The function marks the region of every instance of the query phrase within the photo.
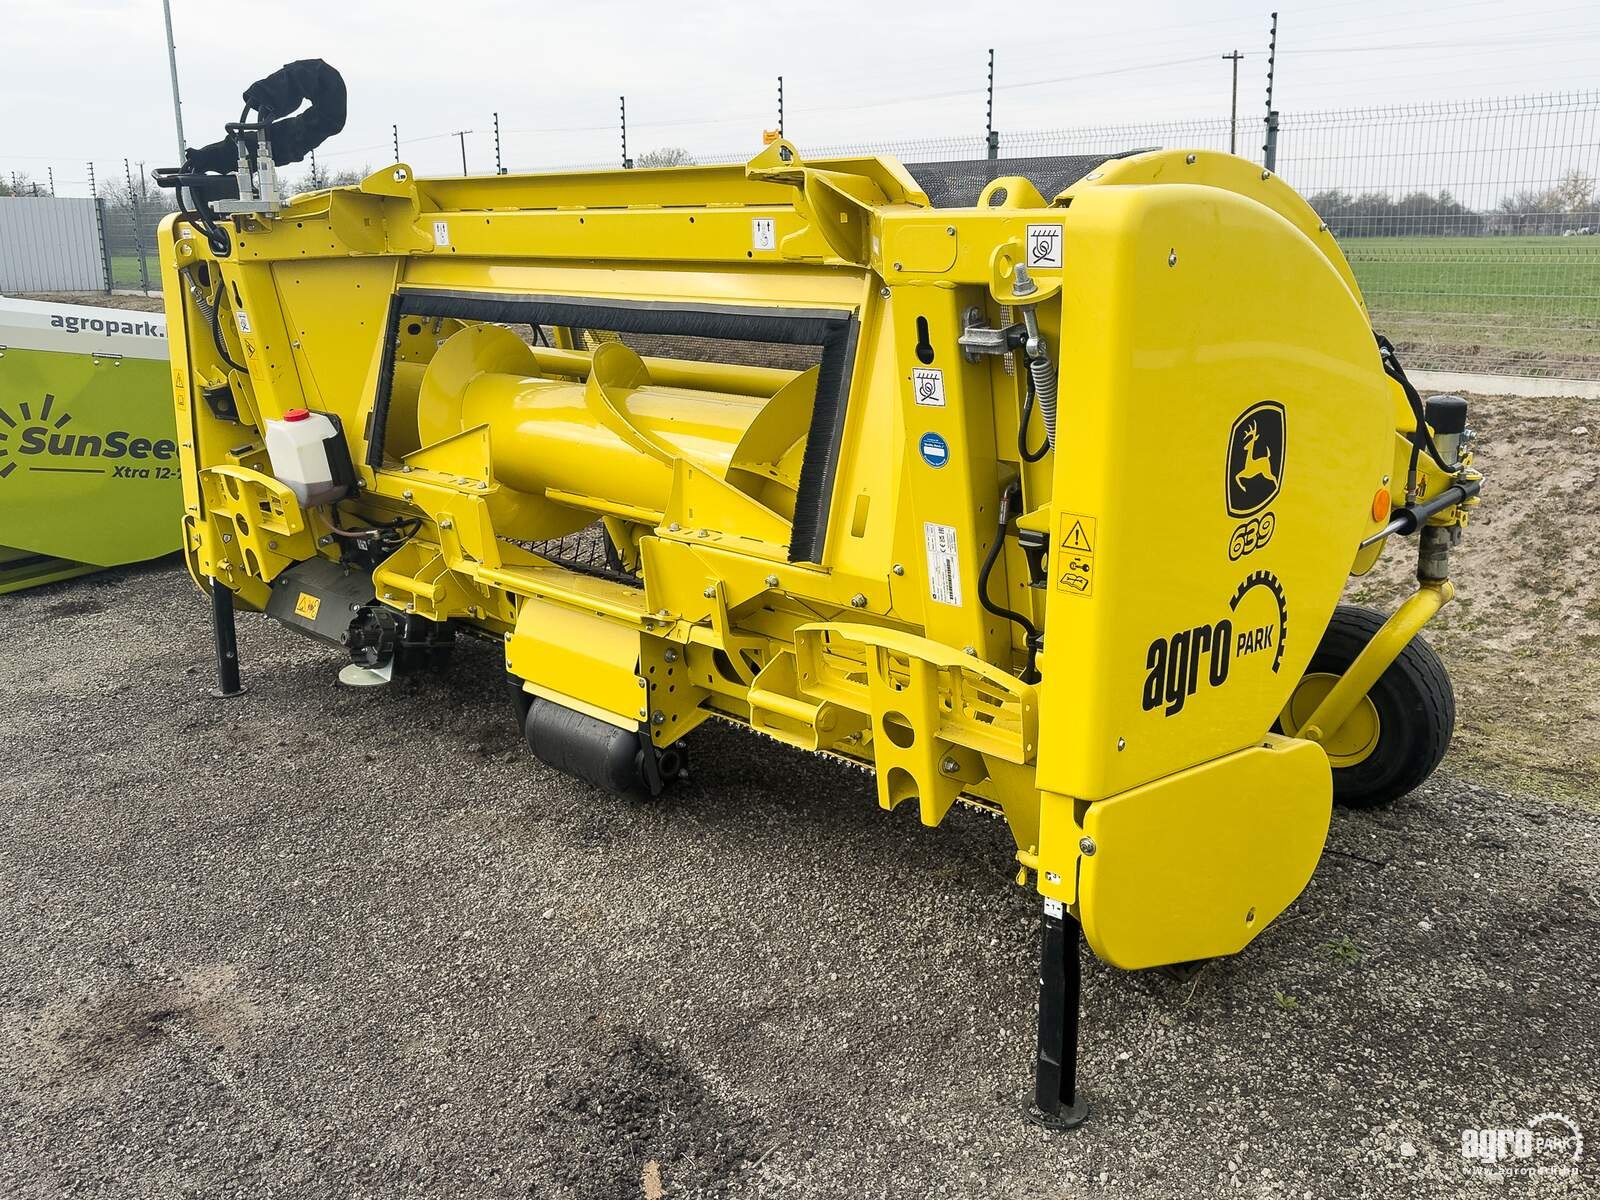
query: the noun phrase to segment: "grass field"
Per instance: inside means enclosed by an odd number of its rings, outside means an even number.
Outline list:
[[[1377,327],[1410,352],[1407,362],[1419,367],[1507,373],[1592,377],[1600,367],[1600,236],[1466,237],[1348,238],[1340,242],[1368,300]]]
[[[131,254],[125,255],[112,254],[110,260],[114,288],[124,289],[144,287],[141,276],[139,256]],[[160,288],[160,273],[159,262],[153,253],[147,252],[145,259],[145,266],[151,288]]]

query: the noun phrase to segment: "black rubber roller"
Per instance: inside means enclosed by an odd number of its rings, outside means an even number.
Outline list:
[[[683,753],[676,745],[659,750],[650,743],[648,735],[637,729],[624,729],[540,697],[531,697],[524,722],[524,732],[531,751],[547,765],[620,795],[648,798],[659,796],[667,783],[683,771]]]

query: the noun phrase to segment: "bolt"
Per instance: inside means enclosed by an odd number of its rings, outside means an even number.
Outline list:
[[[902,266],[901,262],[897,261],[892,263],[893,269],[898,272],[902,270]]]
[[[664,652],[663,658],[665,662],[669,664],[677,663],[679,657],[678,653],[675,649],[669,648]]]
[[[952,236],[956,236],[956,228],[953,226],[947,226],[946,231],[947,235]]]
[[[904,565],[900,563],[895,563],[892,567],[893,574],[897,576],[903,576],[905,573]]]
[[[1096,844],[1092,838],[1086,836],[1080,839],[1079,848],[1083,856],[1088,857],[1093,856],[1097,853],[1097,848]]]
[[[638,685],[642,688],[646,686],[646,680],[642,677],[638,677],[637,680]]]
[[[696,536],[703,538],[709,536],[709,530],[702,528],[697,531]]]
[[[852,596],[850,603],[853,607],[860,608],[865,608],[868,602],[864,594],[858,593]]]
[[[1169,252],[1168,263],[1169,267],[1175,267],[1178,260],[1175,249],[1171,249]]]
[[[676,532],[681,531],[681,525],[677,522],[672,522],[669,526],[669,531]]]
[[[278,543],[274,540],[269,540],[267,544],[267,549],[275,551],[278,549]]]
[[[774,574],[768,574],[765,578],[765,586],[769,588],[777,588],[779,585],[779,578]]]
[[[411,473],[415,468],[409,464],[403,464],[401,469],[403,473]]]
[[[711,599],[715,598],[717,594],[717,590],[715,585],[712,585],[705,588],[702,595],[706,598]]]
[[[967,655],[973,657],[977,657],[977,652],[974,646],[968,645],[963,648],[963,652]]]
[[[881,299],[886,299],[890,298],[890,290],[888,286],[882,286],[879,293]]]
[[[660,710],[655,710],[651,717],[652,723],[659,726],[664,724],[666,719],[664,712]]]
[[[488,490],[489,485],[487,481],[480,481],[477,485],[477,490]]]
[[[1048,883],[1059,885],[1061,882],[1061,877],[1059,873],[1053,872],[1046,872],[1046,879]]]
[[[442,530],[447,530],[453,528],[453,519],[446,517],[439,520],[439,528]]]
[[[408,489],[402,492],[402,499],[408,502],[413,501],[413,492]]]
[[[503,639],[506,643],[510,643],[512,639],[512,633],[507,632],[503,635]]]
[[[941,770],[946,774],[955,774],[959,769],[959,763],[952,757],[946,756],[941,763]]]
[[[1260,178],[1264,181],[1270,178],[1273,172],[1264,169],[1261,173]]]
[[[223,543],[230,543],[233,539],[231,534],[226,534],[226,533],[222,535],[222,539]]]
[[[1126,745],[1125,739],[1120,736],[1117,740],[1116,748],[1120,752],[1124,750]]]
[[[1196,163],[1197,159],[1197,154],[1191,153],[1186,156],[1186,164],[1192,165]]]

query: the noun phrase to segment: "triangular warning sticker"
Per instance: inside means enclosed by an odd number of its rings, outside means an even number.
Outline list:
[[[1074,522],[1063,541],[1063,547],[1090,552],[1093,548],[1082,521],[1078,520]]]

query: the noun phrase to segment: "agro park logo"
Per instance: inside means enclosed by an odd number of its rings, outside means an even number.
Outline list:
[[[103,433],[72,430],[73,415],[57,404],[55,395],[46,393],[37,407],[30,401],[19,402],[14,411],[8,406],[0,406],[0,481],[8,478],[20,468],[39,473],[100,474],[123,479],[175,478],[176,442],[169,438],[147,438],[125,429],[114,429]]]

